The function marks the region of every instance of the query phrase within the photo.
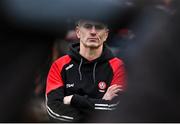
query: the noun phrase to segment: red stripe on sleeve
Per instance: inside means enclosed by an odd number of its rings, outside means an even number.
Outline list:
[[[55,61],[52,65],[49,71],[47,79],[46,88],[46,94],[47,94],[51,91],[55,89],[64,85],[64,83],[61,76],[61,72],[64,66],[64,65],[68,64],[71,60],[71,58],[67,55],[64,56]]]
[[[116,84],[121,85],[122,85],[124,90],[125,85],[125,72],[124,65],[122,61],[123,60],[121,60],[117,58],[114,58],[109,61],[109,62],[112,68],[113,72],[113,78],[110,85]]]

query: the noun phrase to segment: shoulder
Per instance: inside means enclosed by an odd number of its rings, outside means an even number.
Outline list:
[[[125,64],[124,63],[120,58],[116,57],[115,57],[109,60],[109,62],[110,64],[115,66],[116,65],[117,66]]]
[[[68,55],[65,55],[59,58],[53,62],[52,66],[56,66],[61,69],[62,69],[63,66],[69,63],[70,63],[71,59],[72,58]]]
[[[67,63],[71,61],[71,57],[69,55],[65,55],[61,57],[54,61],[54,63],[58,63],[56,64],[61,63]]]

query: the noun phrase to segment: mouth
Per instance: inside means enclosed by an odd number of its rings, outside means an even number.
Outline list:
[[[94,40],[92,41],[96,40],[97,42],[98,38],[88,38],[88,40]]]
[[[88,41],[91,42],[97,42],[99,40],[96,38],[88,38]]]

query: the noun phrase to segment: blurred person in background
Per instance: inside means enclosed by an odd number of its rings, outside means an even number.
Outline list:
[[[69,29],[66,34],[64,38],[58,38],[54,41],[52,53],[52,62],[53,62],[60,57],[65,55],[68,51],[69,50],[69,46],[73,43],[77,43],[78,42],[78,38],[77,38],[75,30],[71,29]]]
[[[158,12],[160,11],[154,11],[154,9],[149,11],[143,11],[144,15],[139,18],[143,21],[141,22],[148,21],[142,25],[136,25],[138,29],[138,33],[137,42],[129,47],[126,54],[126,63],[127,79],[128,83],[126,92],[120,96],[121,102],[118,107],[118,111],[112,117],[119,115],[116,118],[118,122],[134,122],[138,123],[161,122],[180,122],[180,117],[179,119],[180,111],[180,80],[179,76],[180,72],[180,55],[179,57],[180,49],[180,37],[179,33],[180,29],[179,21],[180,19],[179,12],[180,6],[179,6],[174,16],[168,16]],[[147,25],[151,24],[151,26]]]
[[[80,42],[71,45],[70,49],[68,54],[61,57],[54,62],[51,67],[47,78],[46,93],[46,105],[49,116],[50,114],[50,119],[54,122],[95,122],[97,121],[102,122],[106,122],[108,115],[111,111],[115,110],[118,105],[119,101],[118,96],[124,91],[125,87],[125,73],[124,66],[123,62],[112,54],[112,53],[105,43],[108,36],[109,30],[107,26],[103,23],[97,21],[83,20],[79,20],[76,27],[76,34]],[[98,120],[98,116],[106,115],[107,117],[101,120]],[[114,120],[109,119],[110,122]]]
[[[123,59],[124,59],[124,56],[126,52],[126,50],[128,46],[133,44],[135,42],[133,42],[135,38],[136,37],[134,32],[131,30],[127,28],[122,28],[120,29],[119,29],[115,36],[113,38],[110,43],[110,47],[115,55]]]
[[[172,16],[173,15],[176,13],[176,5],[175,7],[176,1],[174,0],[160,0],[155,2],[157,2],[157,5],[156,3],[155,8],[160,10],[168,15]]]

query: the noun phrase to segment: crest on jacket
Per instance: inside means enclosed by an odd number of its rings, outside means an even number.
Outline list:
[[[105,90],[107,86],[105,82],[103,81],[102,81],[98,83],[98,87],[100,92],[105,92]]]

